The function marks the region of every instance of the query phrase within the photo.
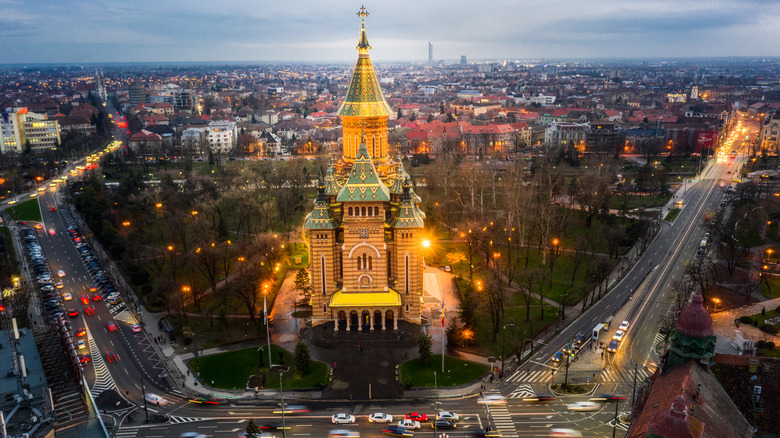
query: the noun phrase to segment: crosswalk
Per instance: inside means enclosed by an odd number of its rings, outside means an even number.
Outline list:
[[[138,430],[140,426],[123,426],[115,432],[114,437],[117,438],[133,438],[137,436]]]
[[[532,371],[524,370],[518,370],[505,380],[508,382],[519,383],[549,382],[552,374],[550,369],[545,369],[541,370]]]
[[[92,363],[96,377],[95,382],[91,390],[93,397],[97,398],[102,392],[109,390],[116,390],[116,385],[111,376],[94,339],[90,335],[89,344]]]
[[[609,367],[601,372],[599,378],[601,383],[615,383],[624,381],[627,378],[632,381],[634,377],[634,369],[626,369],[621,372],[613,367]],[[642,382],[647,377],[651,375],[650,371],[649,371],[643,367],[637,369],[636,378],[638,382]]]
[[[533,395],[536,393],[533,388],[530,384],[521,384],[512,391],[507,397],[510,398],[521,398]]]
[[[490,405],[489,408],[490,415],[494,428],[504,437],[519,437],[510,413],[509,412],[506,404],[497,404],[495,405]],[[500,392],[496,389],[485,392],[486,397],[492,395],[501,396]]]

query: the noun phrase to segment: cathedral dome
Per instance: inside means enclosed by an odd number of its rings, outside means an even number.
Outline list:
[[[675,326],[677,332],[691,337],[702,338],[708,337],[713,335],[712,318],[703,305],[703,297],[698,291],[694,296],[691,303],[689,304],[681,311]]]

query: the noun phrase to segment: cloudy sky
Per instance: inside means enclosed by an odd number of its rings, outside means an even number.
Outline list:
[[[514,0],[369,0],[364,3],[370,13],[366,25],[374,61],[427,61],[427,43],[433,42],[435,59],[454,60],[465,54],[470,59],[587,58],[643,58],[713,56],[780,56],[780,0],[620,0]],[[358,2],[310,0],[156,0],[0,0],[0,63],[156,62],[163,61],[297,61],[308,62],[353,61],[359,32]]]

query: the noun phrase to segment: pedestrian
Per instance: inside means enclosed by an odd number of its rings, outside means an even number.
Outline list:
[[[190,375],[190,371],[188,368],[187,373],[188,378]]]
[[[338,362],[334,361],[333,366],[334,369],[338,368],[337,367],[337,363]]]

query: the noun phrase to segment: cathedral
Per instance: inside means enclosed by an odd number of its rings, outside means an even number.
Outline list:
[[[362,22],[357,61],[345,99],[338,110],[343,126],[343,157],[329,166],[319,186],[313,209],[305,218],[310,250],[310,269],[312,281],[312,326],[334,322],[335,331],[351,331],[396,330],[400,320],[420,325],[423,281],[422,238],[425,215],[419,208],[420,200],[412,188],[409,176],[403,166],[400,155],[395,159],[391,158],[387,135],[387,123],[392,111],[383,95],[369,56],[370,47],[365,30],[365,18],[369,13],[362,7],[359,14]]]

